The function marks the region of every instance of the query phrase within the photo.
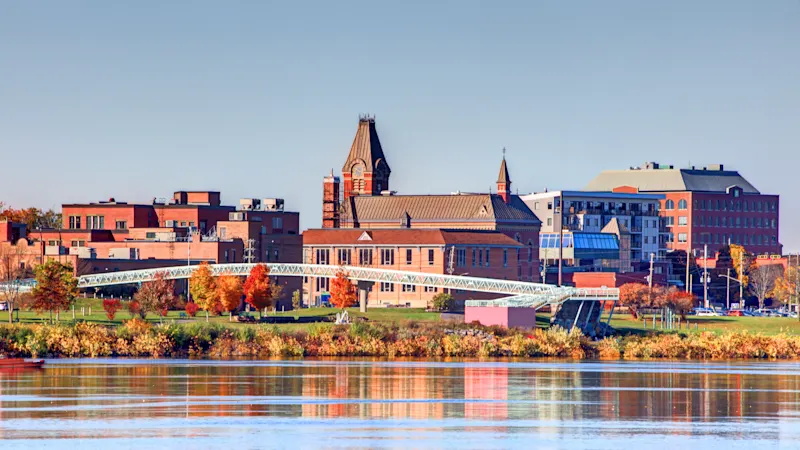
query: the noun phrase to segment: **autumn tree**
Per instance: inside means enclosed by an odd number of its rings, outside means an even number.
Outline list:
[[[59,228],[62,224],[62,215],[52,210],[44,211],[34,208],[17,209],[11,208],[5,208],[4,210],[0,204],[0,219],[6,219],[13,222],[25,224],[28,230],[44,228]]]
[[[776,281],[781,277],[782,267],[776,264],[759,265],[750,270],[749,281],[749,289],[751,293],[757,297],[759,304],[759,308],[764,308],[764,303],[767,297],[771,295],[776,285]]]
[[[776,281],[773,293],[778,300],[787,304],[800,304],[800,267],[794,266],[790,266]]]
[[[339,269],[336,274],[336,277],[330,282],[330,303],[336,307],[342,309],[353,306],[357,303],[357,290],[356,288],[348,277],[350,275],[343,269]]]
[[[634,318],[638,319],[640,307],[641,308],[649,306],[650,302],[650,292],[648,286],[643,283],[625,283],[619,288],[620,304],[624,306],[628,307],[629,311]]]
[[[109,321],[113,321],[118,310],[121,309],[121,303],[119,299],[103,299],[103,308]]]
[[[5,245],[0,242],[0,281],[3,285],[0,289],[0,302],[6,302],[8,306],[9,316],[9,323],[13,322],[13,310],[18,307],[17,303],[22,293],[20,281],[28,276],[28,270],[25,261],[26,246],[24,242],[19,242],[15,245]]]
[[[190,287],[190,293],[192,298],[197,305],[206,312],[206,320],[208,321],[209,312],[217,310],[218,303],[218,299],[216,295],[215,280],[210,268],[207,262],[203,262],[192,274],[189,281]]]
[[[245,297],[245,301],[260,313],[263,309],[274,305],[272,297],[272,288],[269,276],[269,266],[263,264],[256,264],[251,270],[244,284],[243,289]]]
[[[292,294],[292,309],[297,310],[301,308],[301,295],[300,290],[295,290]]]
[[[455,304],[455,300],[451,294],[443,292],[440,292],[433,296],[431,303],[432,309],[439,311],[449,311],[454,308]]]
[[[76,298],[78,292],[77,285],[77,280],[74,276],[72,266],[68,264],[63,264],[55,260],[49,260],[35,268],[36,282],[36,286],[33,291],[33,308],[40,313],[46,311],[50,312],[50,320],[52,323],[52,316],[53,312],[67,310]]]
[[[732,244],[728,246],[728,252],[730,256],[730,263],[733,270],[734,278],[741,280],[743,287],[747,288],[749,281],[748,273],[753,266],[754,258],[752,254],[746,251],[743,246],[736,244]]]
[[[664,290],[665,294],[665,301],[664,306],[670,309],[677,314],[679,314],[685,321],[686,317],[686,314],[694,308],[697,301],[697,297],[692,292],[688,292],[672,287],[670,289]]]
[[[229,312],[229,320],[232,320],[232,312],[239,307],[243,293],[242,283],[240,277],[229,275],[221,275],[216,282],[216,295],[223,310]]]
[[[158,314],[160,320],[171,307],[175,304],[176,298],[174,291],[174,281],[167,279],[165,272],[159,272],[154,275],[153,280],[142,284],[134,296],[139,305],[141,315],[145,317],[147,313],[152,312]]]

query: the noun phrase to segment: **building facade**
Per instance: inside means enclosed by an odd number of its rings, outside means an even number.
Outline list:
[[[445,195],[399,195],[389,189],[391,171],[375,127],[374,118],[361,117],[353,143],[343,167],[343,175],[341,180],[332,173],[323,179],[323,228],[488,230],[500,232],[523,245],[518,251],[515,280],[539,281],[539,267],[538,254],[540,221],[519,196],[511,194],[511,181],[505,157],[501,161],[496,193],[456,193]]]
[[[617,171],[604,171],[586,186],[586,191],[607,191],[663,194],[660,210],[669,231],[667,246],[669,250],[691,251],[695,254],[701,254],[706,244],[711,255],[730,243],[742,245],[750,252],[758,254],[781,254],[782,248],[779,239],[779,196],[762,193],[736,171],[727,170],[721,165],[712,165],[702,168],[676,169],[672,166],[664,166],[649,161],[643,167]]]
[[[662,259],[666,256],[668,235],[665,218],[660,217],[660,205],[665,195],[614,192],[556,191],[551,191],[520,196],[542,223],[541,227],[542,233],[558,233],[561,226],[567,232],[601,233],[606,226],[615,219],[630,235],[631,259],[635,261],[649,261],[650,255],[655,255],[656,259]],[[562,211],[561,202],[565,205]]]
[[[303,259],[304,263],[344,266],[358,266],[438,274],[447,274],[504,279],[515,279],[517,275],[517,254],[524,246],[501,232],[480,230],[404,229],[310,229],[303,233]],[[433,296],[442,291],[436,288],[390,283],[376,283],[370,286],[367,296],[368,305],[373,307],[394,306],[427,307]],[[303,289],[305,302],[310,305],[319,305],[329,292],[330,279],[307,277],[304,281]],[[458,302],[471,298],[495,298],[490,294],[452,290],[452,294]]]

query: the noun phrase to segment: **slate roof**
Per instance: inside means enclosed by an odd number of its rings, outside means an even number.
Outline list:
[[[373,222],[397,222],[399,226],[405,212],[409,215],[412,225],[415,221],[440,222],[460,222],[477,221],[500,222],[525,222],[539,225],[540,221],[523,201],[516,195],[510,196],[510,201],[507,205],[499,194],[455,194],[451,195],[402,195],[380,196],[353,196],[345,203],[341,220],[360,223]]]
[[[306,230],[303,235],[303,245],[443,245],[478,245],[512,247],[522,247],[522,245],[510,237],[500,232],[481,230],[408,229],[352,229],[314,229]]]
[[[759,191],[736,171],[680,169],[630,169],[618,171],[603,171],[584,188],[585,191],[608,191],[621,186],[630,186],[638,188],[640,192],[669,192],[682,191],[705,192],[718,192],[723,193],[731,186],[739,186],[744,193],[759,194]]]
[[[344,174],[351,171],[353,163],[357,160],[363,160],[366,165],[365,172],[375,172],[377,167],[381,164],[386,175],[389,175],[391,171],[385,156],[376,130],[374,118],[368,117],[361,117],[355,137],[349,153],[342,170]]]

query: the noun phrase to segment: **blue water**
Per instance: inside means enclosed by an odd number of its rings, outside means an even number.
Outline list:
[[[41,371],[0,372],[0,449],[33,448],[82,449],[173,448],[315,448],[538,448],[557,449],[690,448],[719,449],[800,448],[800,363],[572,362],[556,361],[518,362],[448,362],[357,360],[315,361],[195,361],[113,360],[52,360]]]

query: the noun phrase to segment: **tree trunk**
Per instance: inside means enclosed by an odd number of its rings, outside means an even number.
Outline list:
[[[207,311],[205,311],[206,318],[206,322],[209,322],[209,312]]]
[[[232,322],[232,311],[229,311],[229,322]]]
[[[8,302],[9,318],[9,324],[13,324],[13,314],[14,310],[13,306],[11,302]]]

